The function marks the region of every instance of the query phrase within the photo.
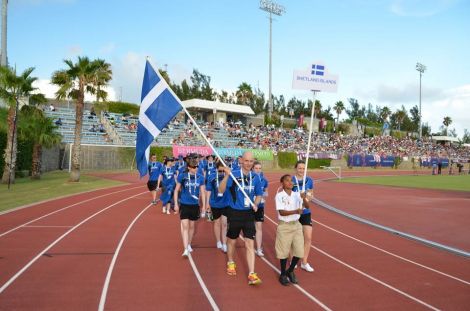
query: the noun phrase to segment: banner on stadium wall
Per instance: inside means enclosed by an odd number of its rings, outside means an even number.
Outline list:
[[[358,167],[363,166],[372,167],[376,166],[387,167],[393,167],[395,158],[394,156],[383,156],[381,157],[377,155],[352,154],[350,154],[349,157],[348,162],[348,166],[354,166]]]
[[[442,167],[448,167],[449,163],[449,159],[445,158],[424,158],[423,156],[422,160],[421,165],[425,167],[431,167],[434,165],[438,165],[439,161],[440,163],[441,161]]]
[[[309,158],[318,159],[325,159],[340,160],[343,156],[343,154],[341,153],[325,152],[314,152],[316,153],[311,153],[309,154]],[[300,160],[304,160],[306,157],[306,152],[297,152],[297,159]]]
[[[259,160],[271,161],[274,159],[272,151],[268,150],[251,149],[231,148],[215,148],[222,158],[223,157],[229,156],[233,158],[237,157],[241,155],[246,151],[252,152],[254,157]],[[213,153],[212,148],[205,146],[183,146],[173,145],[173,156],[176,157],[181,154],[181,155],[185,156],[189,153],[194,153],[201,154],[205,156]]]
[[[177,156],[181,155],[185,156],[190,153],[194,153],[201,154],[205,156],[209,155],[213,153],[211,148],[206,146],[183,146],[173,145],[173,156],[175,157],[179,157]]]

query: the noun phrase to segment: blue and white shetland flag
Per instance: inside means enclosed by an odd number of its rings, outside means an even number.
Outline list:
[[[148,171],[148,166],[150,147],[151,144],[160,133],[182,108],[181,102],[169,87],[165,80],[161,76],[152,66],[147,59],[146,63],[142,87],[141,100],[136,145],[136,160],[138,169],[141,177],[145,176]]]

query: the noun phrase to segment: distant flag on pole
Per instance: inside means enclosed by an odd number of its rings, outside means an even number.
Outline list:
[[[150,145],[160,133],[182,108],[181,102],[172,91],[166,82],[147,60],[143,79],[137,135],[136,146],[136,160],[138,169],[141,177],[145,176],[148,171],[148,165],[150,149]]]

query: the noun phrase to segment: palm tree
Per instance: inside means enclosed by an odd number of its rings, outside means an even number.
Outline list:
[[[322,106],[319,100],[315,100],[314,113],[314,118],[317,118],[321,112]]]
[[[57,99],[71,98],[76,100],[76,113],[75,120],[74,141],[72,151],[72,159],[71,172],[69,180],[73,182],[78,182],[80,178],[80,157],[82,124],[84,105],[84,99],[85,93],[95,94],[99,83],[101,87],[106,85],[106,79],[98,82],[97,78],[97,73],[101,70],[99,65],[96,61],[92,61],[87,57],[78,57],[78,61],[74,63],[70,60],[63,60],[68,68],[54,72],[52,76],[52,83],[60,87],[56,93]]]
[[[384,106],[381,111],[380,116],[384,124],[387,120],[387,119],[391,114],[392,113],[390,109],[386,106]]]
[[[403,108],[402,110],[398,110],[396,113],[396,120],[398,124],[398,131],[402,130],[401,129],[401,124],[402,124],[404,120],[407,115],[406,111]]]
[[[112,74],[111,65],[102,59],[97,59],[93,61],[97,68],[95,74],[96,99],[98,103],[101,98],[104,102],[107,98],[108,93],[101,88],[107,85],[112,78]],[[165,71],[166,78],[168,76]],[[168,78],[167,82],[170,84]]]
[[[32,106],[24,105],[21,110],[22,117],[19,129],[20,136],[33,142],[32,162],[31,171],[31,179],[40,179],[41,175],[41,167],[42,147],[50,148],[61,142],[62,136],[56,131],[57,127],[54,123],[52,119],[45,116],[42,110]]]
[[[340,115],[345,109],[344,103],[341,101],[337,101],[339,102],[336,102],[333,108],[335,111],[337,115],[337,124],[339,124],[339,117]],[[335,125],[335,133],[336,131],[336,123]]]
[[[448,131],[448,127],[449,127],[451,123],[452,125],[452,120],[449,116],[445,116],[447,117],[444,117],[443,121],[443,125],[444,125],[446,129],[445,131],[445,135],[447,135]]]
[[[236,90],[237,103],[244,105],[247,105],[252,102],[254,96],[253,91],[251,87],[248,83],[244,82],[243,83],[239,85],[237,92]]]
[[[21,74],[17,76],[15,71],[8,67],[0,66],[0,97],[5,100],[5,101],[9,107],[7,119],[8,126],[6,147],[4,153],[5,164],[2,179],[2,183],[15,182],[16,155],[17,151],[17,132],[15,119],[17,116],[17,100],[22,97],[28,97],[35,88],[32,85],[37,78],[30,76],[34,69],[35,68],[28,68]],[[13,174],[9,175],[11,171]]]

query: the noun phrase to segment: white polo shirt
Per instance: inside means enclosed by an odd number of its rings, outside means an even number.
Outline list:
[[[299,192],[292,191],[290,196],[284,191],[277,193],[275,198],[276,206],[277,211],[281,210],[290,211],[297,210],[302,207],[303,201],[301,197]],[[278,219],[287,222],[295,221],[299,219],[301,215],[296,214],[285,216],[281,216],[278,212]]]

